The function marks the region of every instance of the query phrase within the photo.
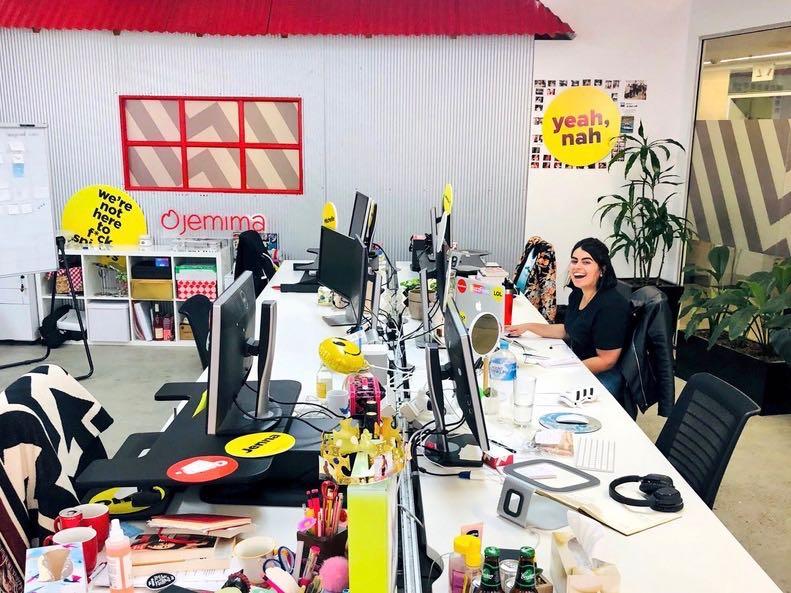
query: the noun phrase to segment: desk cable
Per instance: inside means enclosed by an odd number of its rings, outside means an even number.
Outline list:
[[[237,409],[247,418],[256,421],[264,421],[297,420],[306,424],[318,432],[325,432],[326,428],[320,428],[310,422],[299,416],[289,415],[291,416],[275,416],[267,418],[260,418],[248,412],[241,407],[236,398],[234,398],[233,402]],[[337,427],[340,423],[339,421],[336,425]]]

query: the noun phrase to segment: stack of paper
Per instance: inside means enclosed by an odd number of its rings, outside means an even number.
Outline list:
[[[254,526],[250,517],[206,514],[178,514],[176,515],[161,515],[152,517],[147,523],[149,527],[157,529],[164,534],[171,534],[178,533],[207,535],[220,538],[232,538],[236,536],[253,530]]]

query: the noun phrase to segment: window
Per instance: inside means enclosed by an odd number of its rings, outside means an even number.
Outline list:
[[[125,189],[136,190],[295,194],[303,193],[302,160],[301,98],[170,97],[155,96],[121,96],[120,103]]]

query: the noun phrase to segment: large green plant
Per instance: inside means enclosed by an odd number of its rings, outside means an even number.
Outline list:
[[[733,342],[751,340],[757,343],[765,355],[778,354],[791,364],[791,349],[788,344],[791,327],[791,257],[775,263],[771,271],[756,272],[733,287],[722,288],[715,296],[700,303],[694,311],[685,331],[687,337],[691,336],[698,328],[702,320],[717,320],[710,328],[708,347],[712,348],[721,337],[726,336]]]
[[[625,192],[597,197],[600,224],[607,216],[612,216],[612,233],[609,237],[611,254],[622,252],[627,261],[632,264],[634,278],[647,284],[660,278],[668,252],[678,239],[681,247],[695,235],[686,218],[671,213],[667,205],[676,194],[675,188],[683,184],[679,176],[673,173],[675,165],[670,164],[672,149],[677,148],[683,151],[683,146],[674,139],[648,140],[641,122],[637,136],[626,134],[619,137],[625,143],[624,148],[613,155],[608,164],[608,170],[621,161],[625,161],[623,187]],[[657,253],[662,255],[656,269],[654,260]]]
[[[714,328],[719,324],[724,314],[724,308],[708,308],[708,303],[722,292],[725,287],[725,278],[730,257],[730,250],[725,246],[715,246],[708,252],[708,260],[711,266],[710,268],[701,268],[691,264],[684,268],[684,272],[688,272],[709,277],[709,285],[687,284],[682,295],[682,306],[680,314],[682,318],[691,313],[692,315],[688,323],[686,332],[688,336],[693,334],[704,320],[708,322],[708,328]]]

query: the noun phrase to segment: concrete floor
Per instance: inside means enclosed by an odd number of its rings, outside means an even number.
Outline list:
[[[733,455],[719,491],[714,510],[719,518],[784,592],[791,593],[791,504],[791,465],[788,461],[791,448],[791,415],[768,417],[755,417],[749,421]],[[153,394],[164,381],[192,381],[202,372],[196,351],[190,347],[93,346],[92,351],[96,369],[94,376],[84,383],[87,389],[100,400],[115,420],[103,439],[109,453],[114,453],[130,432],[158,431],[172,410],[168,404],[153,402]],[[77,346],[65,346],[52,352],[48,361],[60,365],[73,374],[83,374],[87,368],[83,350]],[[0,364],[33,357],[43,351],[38,347],[0,345]],[[651,439],[655,440],[663,425],[664,419],[657,416],[654,408],[637,422]],[[30,367],[20,367],[15,369],[0,370],[0,390],[6,386]],[[678,381],[679,392],[684,382]]]

